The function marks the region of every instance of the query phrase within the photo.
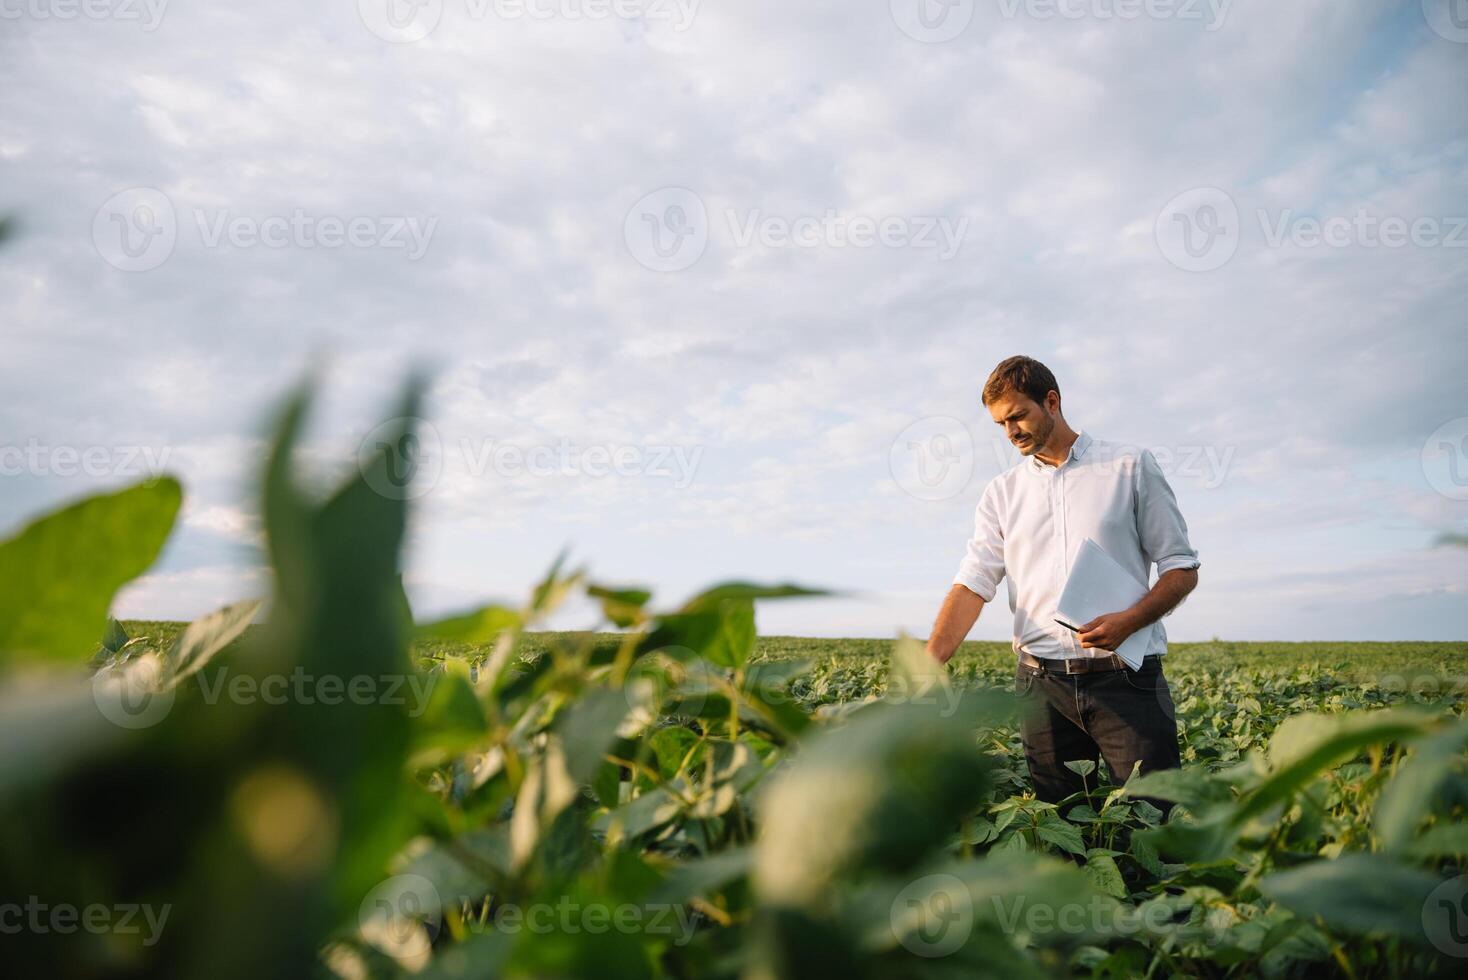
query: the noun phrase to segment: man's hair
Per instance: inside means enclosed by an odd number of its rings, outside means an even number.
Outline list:
[[[1010,357],[999,363],[989,376],[982,391],[982,402],[986,406],[992,401],[1008,393],[1014,392],[1025,395],[1037,403],[1044,404],[1048,392],[1053,390],[1059,393],[1059,387],[1054,375],[1044,364],[1028,356],[1018,355]]]

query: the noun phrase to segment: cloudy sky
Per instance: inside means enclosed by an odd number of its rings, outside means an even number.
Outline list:
[[[1005,355],[1028,352],[1056,370],[1070,422],[1102,438],[1155,448],[1175,489],[1203,562],[1200,590],[1168,621],[1174,639],[1468,638],[1468,549],[1437,543],[1468,528],[1468,4],[1461,0],[1150,0],[341,0],[230,5],[168,0],[0,0],[0,206],[20,227],[0,255],[0,503],[7,528],[66,500],[167,468],[186,482],[188,509],[159,567],[120,598],[123,615],[184,618],[265,589],[252,482],[269,413],[313,364],[323,369],[309,461],[322,473],[350,470],[413,365],[434,371],[414,495],[409,591],[423,612],[522,596],[562,547],[603,581],[652,585],[665,604],[722,579],[791,580],[841,590],[844,598],[764,607],[762,631],[816,635],[925,635],[959,561],[983,484],[1014,460],[977,398],[985,374]],[[1011,617],[990,609],[972,635],[1006,638]],[[562,625],[590,625],[585,607],[567,610]]]

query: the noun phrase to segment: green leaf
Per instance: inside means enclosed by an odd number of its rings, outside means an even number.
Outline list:
[[[434,642],[475,645],[495,640],[503,631],[520,628],[522,622],[520,614],[512,609],[497,605],[487,605],[468,611],[414,627],[414,642]]]
[[[1468,858],[1468,823],[1454,822],[1432,825],[1415,837],[1406,847],[1404,853],[1408,857],[1421,860],[1441,857]]]
[[[1065,767],[1083,777],[1092,774],[1096,768],[1096,762],[1093,760],[1073,760],[1064,763]]]
[[[1148,831],[1138,831],[1132,835],[1130,842],[1130,853],[1140,866],[1152,875],[1159,878],[1163,877],[1163,868],[1156,848],[1151,841]]]
[[[594,689],[583,694],[557,717],[555,728],[565,746],[566,768],[571,779],[579,786],[588,785],[601,763],[603,754],[613,741],[618,726],[632,709],[623,691],[610,689]]]
[[[715,606],[727,600],[751,601],[758,599],[823,596],[832,594],[824,590],[812,589],[792,584],[765,586],[741,582],[728,582],[708,589],[689,600],[683,607],[684,612],[695,612]]]
[[[1257,885],[1264,895],[1301,916],[1322,919],[1329,927],[1355,933],[1386,933],[1421,944],[1425,942],[1422,919],[1424,902],[1441,881],[1435,876],[1378,854],[1348,854],[1334,860],[1320,860],[1262,878]]]
[[[628,628],[641,621],[646,603],[651,599],[652,593],[647,590],[631,588],[615,588],[592,584],[587,587],[587,594],[601,600],[604,616],[618,627]]]
[[[718,607],[719,627],[714,643],[709,647],[705,655],[712,663],[729,668],[742,668],[754,650],[756,635],[754,605],[751,600],[724,600]]]
[[[1418,743],[1409,757],[1399,764],[1395,774],[1378,799],[1373,816],[1374,827],[1384,850],[1398,853],[1408,846],[1417,827],[1429,812],[1437,791],[1456,765],[1461,764],[1463,746],[1468,745],[1468,720],[1461,719],[1444,730]]]
[[[107,625],[101,640],[101,647],[109,653],[116,653],[122,650],[129,640],[129,636],[121,624],[116,619],[109,616],[107,620]]]
[[[990,764],[975,740],[974,727],[1012,709],[1012,698],[995,692],[970,693],[950,708],[942,705],[877,703],[851,715],[845,725],[810,736],[792,764],[764,788],[759,803],[763,834],[755,875],[758,891],[772,904],[816,907],[845,874],[861,868],[907,869],[948,839],[954,826],[976,807],[987,792]]]
[[[754,856],[752,848],[734,848],[704,858],[678,862],[649,899],[656,903],[683,904],[694,898],[704,897],[748,875],[753,865]]]
[[[750,684],[747,680],[739,692],[743,702],[762,725],[787,740],[795,738],[810,725],[810,715],[782,689],[759,683]]]
[[[1119,899],[1127,898],[1127,890],[1123,879],[1114,859],[1109,855],[1092,852],[1088,858],[1084,870],[1088,879],[1097,890]]]
[[[175,522],[182,498],[179,482],[167,477],[145,482],[118,492],[90,497],[38,519],[0,545],[0,656],[81,663],[95,651],[115,593],[153,565]]]
[[[204,667],[214,656],[243,634],[255,615],[263,604],[261,600],[249,600],[227,606],[191,622],[175,641],[169,652],[169,663],[173,672],[175,684]]]
[[[666,824],[679,816],[682,807],[677,798],[666,789],[660,787],[646,792],[618,808],[597,818],[594,824],[595,829],[605,833],[619,827],[624,839],[630,839]]]
[[[1358,754],[1366,747],[1422,734],[1430,729],[1431,718],[1421,713],[1395,709],[1351,712],[1334,715],[1313,714],[1293,716],[1281,724],[1271,739],[1268,752],[1272,773],[1255,791],[1244,799],[1232,816],[1231,823],[1237,827],[1287,799],[1322,772]]]
[[[1085,855],[1086,851],[1080,828],[1062,819],[1052,811],[1047,811],[1036,828],[1037,836],[1042,840],[1072,854]]]
[[[465,750],[475,744],[488,730],[483,708],[465,671],[449,665],[456,662],[450,661],[444,670],[424,677],[431,685],[426,705],[413,723],[413,753],[419,765],[435,761],[448,752]]]
[[[289,762],[309,777],[334,807],[338,822],[338,848],[330,879],[333,915],[345,915],[378,880],[403,828],[403,772],[409,747],[410,680],[421,676],[410,663],[401,598],[400,551],[406,528],[408,506],[393,477],[402,460],[394,455],[413,430],[423,386],[420,378],[408,384],[371,450],[360,453],[355,473],[322,503],[309,498],[297,486],[292,463],[310,399],[304,387],[287,405],[267,463],[263,511],[277,586],[270,616],[249,664],[256,671],[339,679],[343,684],[368,680],[373,697],[290,699],[272,719],[272,736],[282,762]]]
[[[1124,787],[1125,795],[1130,798],[1148,797],[1182,803],[1191,808],[1197,808],[1208,804],[1232,801],[1234,797],[1228,786],[1200,766],[1156,771],[1143,776],[1134,776],[1127,781]]]

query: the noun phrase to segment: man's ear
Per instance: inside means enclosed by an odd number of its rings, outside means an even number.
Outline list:
[[[1060,414],[1060,396],[1058,392],[1053,389],[1046,393],[1045,405],[1047,409],[1052,415],[1056,415]]]

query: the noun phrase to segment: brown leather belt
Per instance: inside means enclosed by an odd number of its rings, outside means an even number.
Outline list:
[[[1125,663],[1114,653],[1104,657],[1053,658],[1037,658],[1026,653],[1019,653],[1020,664],[1042,672],[1072,674],[1113,671],[1125,669]]]

